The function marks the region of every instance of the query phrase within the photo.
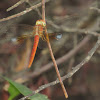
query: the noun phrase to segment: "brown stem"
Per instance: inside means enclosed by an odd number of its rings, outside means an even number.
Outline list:
[[[45,0],[42,0],[42,18],[45,22]]]
[[[57,65],[56,61],[53,54],[51,46],[49,41],[47,41],[48,46],[51,57],[56,71],[57,75],[59,80],[64,93],[65,97],[68,98],[68,95],[65,88],[63,83],[61,79],[61,78]]]
[[[25,10],[21,12],[8,17],[1,19],[0,18],[0,22],[6,21],[14,18],[19,17],[31,11],[36,8],[41,6],[41,3],[39,3],[35,5],[29,8],[28,8]],[[49,0],[46,0],[47,3]]]
[[[63,82],[66,78],[72,77],[83,65],[89,61],[97,49],[100,45],[100,37],[98,37],[98,39],[96,43],[93,48],[89,51],[87,56],[83,59],[83,61],[74,67],[73,68],[68,74],[62,77]],[[59,82],[58,78],[57,80],[47,84],[43,85],[40,87],[35,91],[33,91],[33,93],[24,97],[18,100],[26,100],[24,99],[28,98],[34,94],[37,94],[35,93],[39,92],[44,89],[50,86],[57,85],[55,84],[59,83]]]
[[[63,83],[61,79],[61,78],[57,65],[56,61],[53,54],[51,46],[49,41],[49,37],[47,35],[47,28],[46,30],[46,34],[47,38],[46,36],[47,40],[47,43],[51,57],[56,71],[57,75],[61,85],[63,91],[66,99],[67,97],[68,99],[68,95],[65,88]],[[42,0],[42,18],[45,22],[45,0]]]

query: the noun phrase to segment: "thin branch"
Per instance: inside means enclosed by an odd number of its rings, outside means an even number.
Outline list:
[[[45,0],[42,0],[42,18],[46,23],[45,18]]]
[[[68,28],[64,26],[59,26],[54,23],[50,20],[47,20],[47,22],[55,28],[59,30],[60,30],[71,33],[83,34],[81,33],[86,34],[88,34],[93,35],[98,37],[99,35],[100,37],[100,34],[96,32],[92,31],[90,31],[87,29],[88,30],[84,29],[80,29],[72,28]]]
[[[63,82],[62,82],[59,70],[55,59],[53,53],[51,46],[49,41],[47,41],[47,42],[49,49],[50,54],[55,68],[57,75],[61,85],[63,91],[66,98],[68,98],[68,95],[64,86]],[[48,42],[49,42],[49,43],[48,44]]]
[[[72,33],[74,32],[78,34],[78,33],[81,34],[79,33],[83,34],[81,33],[93,35],[98,37],[99,35],[100,37],[100,34],[96,32],[87,30],[85,29],[73,29],[75,28],[72,29],[64,27],[62,27],[63,30],[67,32],[71,32],[69,33],[73,32]]]
[[[90,39],[90,36],[86,36],[76,47],[63,56],[59,58],[56,60],[57,64],[58,65],[68,60],[69,59],[79,51],[83,46],[87,44],[87,43]],[[45,72],[51,69],[52,67],[53,69],[53,64],[51,61],[50,63],[42,67],[40,68],[42,69],[35,70],[33,73],[29,74],[28,75],[24,77],[24,76],[21,77],[25,80],[26,80],[30,78],[33,78],[40,75]]]
[[[100,36],[100,34],[96,33],[97,32],[92,32],[88,30],[89,28],[93,27],[93,26],[95,23],[95,21],[96,23],[99,16],[98,12],[94,10],[92,11],[90,11],[90,12],[86,18],[86,20],[82,20],[78,26],[77,25],[78,28],[77,29],[69,28],[68,28],[63,25],[57,26],[59,25],[54,24],[52,21],[48,20],[46,21],[53,26],[55,28],[61,31],[69,32],[73,32],[78,33],[76,32],[80,33],[91,34],[95,36]],[[98,2],[97,1],[98,7],[100,3]],[[98,1],[99,1],[100,0],[98,0]],[[98,9],[98,8],[97,7],[97,9]]]
[[[36,8],[41,6],[43,4],[41,2],[37,4],[29,8],[28,8],[25,10],[21,12],[11,16],[1,19],[0,18],[0,22],[6,21],[14,18],[19,17],[31,11]],[[46,2],[49,2],[51,0],[46,0]]]
[[[63,83],[61,79],[60,73],[58,67],[54,56],[53,53],[49,39],[49,37],[47,35],[47,29],[45,27],[46,31],[45,35],[46,33],[47,43],[51,57],[56,71],[58,78],[60,82],[60,84],[64,93],[66,99],[67,97],[68,99],[68,95]],[[46,23],[45,18],[45,0],[42,0],[42,18]]]
[[[97,49],[100,45],[100,37],[98,37],[98,39],[96,43],[93,48],[89,51],[87,57],[80,63],[71,70],[73,71],[71,71],[66,75],[61,78],[62,80],[63,81],[68,78],[73,76],[81,67],[89,61]],[[57,80],[47,84],[41,86],[35,91],[33,91],[33,93],[18,100],[26,100],[24,99],[28,98],[33,95],[41,91],[42,90],[43,90],[48,87],[53,86],[61,82],[57,79]]]
[[[37,9],[34,9],[38,14],[42,19],[42,15],[38,8],[35,8]],[[32,4],[28,1],[30,0],[27,0],[27,3],[31,8]]]
[[[97,11],[100,13],[100,9],[99,9],[95,7],[91,7],[89,8]]]
[[[69,73],[71,70],[75,62],[75,56],[73,56],[70,60],[68,67],[67,73]],[[75,48],[76,47],[78,43],[77,39],[77,35],[75,34],[73,34],[73,42],[74,40],[73,44],[73,48]],[[71,84],[72,82],[72,77],[68,79],[68,83]]]
[[[82,48],[89,42],[91,36],[86,36],[76,47],[63,56],[59,58],[56,60],[57,64],[58,65],[68,60],[74,55]],[[41,67],[41,69],[38,69],[31,73],[28,73],[27,76],[19,76],[23,81],[24,79],[24,82],[28,81],[30,78],[34,78],[49,70],[53,68],[53,63],[51,62],[46,65]],[[15,78],[16,80],[16,77]],[[18,78],[18,77],[17,76],[17,78]]]
[[[29,0],[21,0],[19,1],[15,4],[7,9],[7,11],[9,11],[15,8],[21,4],[28,1]]]

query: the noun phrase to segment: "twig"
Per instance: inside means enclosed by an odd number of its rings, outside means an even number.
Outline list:
[[[73,29],[75,28],[72,29],[63,27],[62,29],[67,32],[71,32],[69,33],[73,32],[72,33],[74,32],[78,34],[79,33],[80,33],[83,34],[81,33],[93,35],[98,37],[99,35],[100,37],[100,34],[96,32],[83,29]]]
[[[72,67],[74,64],[75,60],[75,56],[73,56],[70,61],[69,64],[67,72],[68,73],[71,71]],[[77,38],[77,34],[73,34],[73,40],[74,44],[73,42],[73,48],[75,48],[76,47],[78,43]],[[71,84],[72,82],[72,77],[68,79],[68,83]]]
[[[9,11],[15,8],[21,4],[28,1],[29,0],[21,0],[19,1],[15,4],[7,9],[7,11]]]
[[[55,28],[62,31],[69,32],[73,32],[78,33],[76,32],[80,33],[91,34],[95,36],[100,36],[100,34],[99,34],[96,32],[92,32],[88,30],[91,26],[92,28],[95,22],[96,22],[98,17],[99,17],[99,15],[97,11],[93,10],[92,12],[91,10],[86,19],[87,20],[82,20],[82,21],[78,23],[80,23],[77,27],[79,28],[75,29],[71,28],[73,29],[69,28],[68,28],[63,25],[57,26],[59,25],[54,24],[52,21],[48,20],[47,20],[49,24],[50,24]],[[96,3],[98,6],[99,8],[100,3],[99,3],[100,0],[96,0],[99,2]]]
[[[95,7],[91,7],[89,8],[97,11],[100,13],[100,9],[99,9]]]
[[[29,6],[32,7],[32,4],[28,1],[30,0],[21,0],[15,4],[7,9],[7,11],[9,11],[15,8],[21,4],[25,2],[29,4],[27,5],[31,5]],[[40,17],[42,16],[39,10],[37,9],[39,8],[37,8],[33,10],[37,11]]]
[[[45,33],[47,37],[46,36],[47,40],[47,43],[51,57],[56,71],[58,78],[60,82],[60,84],[64,93],[66,99],[67,97],[68,99],[68,95],[65,88],[63,83],[61,79],[61,78],[57,64],[54,56],[53,53],[49,39],[49,37],[47,35],[47,30],[46,28],[46,33]],[[45,18],[45,0],[42,0],[42,18],[46,23]]]
[[[36,8],[41,6],[43,4],[41,2],[37,4],[29,8],[28,8],[25,10],[21,12],[11,16],[1,19],[0,18],[0,22],[6,21],[14,18],[19,17],[31,11]],[[46,2],[49,2],[51,0],[46,0]]]
[[[100,45],[100,37],[98,37],[98,39],[96,43],[93,48],[89,51],[87,57],[80,63],[71,70],[73,71],[71,71],[66,75],[61,78],[62,80],[63,81],[68,78],[73,76],[83,65],[89,61],[97,49]],[[33,93],[18,100],[26,100],[24,99],[28,98],[33,95],[41,91],[42,90],[43,90],[48,87],[53,86],[59,83],[60,82],[57,78],[57,80],[47,84],[41,86],[35,91],[33,91]]]
[[[63,56],[59,58],[56,60],[57,64],[58,65],[68,60],[69,59],[79,51],[83,46],[87,44],[87,43],[90,39],[90,36],[86,36],[82,41],[81,43],[80,43],[73,49]],[[26,80],[30,78],[33,78],[40,75],[41,74],[47,71],[52,68],[53,68],[53,64],[51,61],[50,63],[44,66],[40,69],[36,70],[32,73],[27,75],[27,76],[21,78],[25,78],[23,79]]]
[[[70,51],[68,51],[70,52],[61,57],[56,60],[57,64],[58,65],[68,60],[74,55],[82,48],[85,46],[83,45],[86,45],[90,39],[90,36],[86,36],[75,48]],[[52,68],[53,68],[53,63],[51,62],[46,65],[41,67],[42,68],[34,71],[34,72],[26,74],[28,75],[26,76],[20,76],[21,79],[25,81],[24,82],[28,81],[30,78],[34,78],[49,70]],[[16,80],[16,77],[15,78]],[[18,77],[17,76],[17,78],[18,78]]]
[[[68,67],[68,69],[66,73],[69,73],[71,71],[75,61],[75,57],[73,56],[70,61]],[[71,76],[68,80],[68,81],[69,86],[72,82],[72,78]]]
[[[45,0],[42,0],[42,18],[46,23],[45,18]]]
[[[87,30],[85,29],[80,29],[72,28],[68,28],[64,26],[59,26],[52,22],[53,21],[47,20],[47,22],[55,28],[59,30],[65,31],[66,32],[75,33],[79,34],[77,33],[81,34],[79,33],[83,34],[81,33],[86,34],[88,34],[93,35],[98,37],[99,35],[100,37],[100,34],[96,32]]]
[[[52,49],[50,43],[48,43],[50,41],[47,41],[48,47],[49,47],[49,51],[53,62],[57,75],[61,85],[63,91],[66,98],[68,98],[68,94],[67,93],[63,83],[61,79],[61,78],[58,67],[57,68],[57,64],[53,54]]]
[[[37,7],[36,9],[34,9],[38,14],[41,18],[42,17],[41,13]],[[32,5],[29,1],[29,0],[27,2],[27,3],[31,8]]]

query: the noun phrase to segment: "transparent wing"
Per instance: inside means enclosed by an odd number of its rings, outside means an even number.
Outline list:
[[[56,41],[62,38],[62,34],[60,33],[48,33],[49,39],[51,41],[55,41],[56,39]],[[42,49],[46,47],[47,47],[47,41],[42,38],[40,38],[39,41],[38,47]],[[47,37],[45,35],[44,33],[44,37]]]
[[[23,25],[25,24],[17,25],[13,24],[8,27],[2,28],[2,24],[0,27],[1,27],[0,30],[1,28],[0,35],[0,46],[1,50],[0,48],[0,53],[4,52],[8,50],[9,48],[13,49],[11,48],[16,48],[16,46],[20,44],[26,39],[34,36],[33,26],[29,25]]]

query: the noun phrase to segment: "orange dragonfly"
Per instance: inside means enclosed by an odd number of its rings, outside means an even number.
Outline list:
[[[46,23],[42,20],[38,20],[37,19],[36,24],[35,26],[27,25],[19,25],[17,28],[13,27],[13,26],[6,31],[4,32],[7,33],[7,34],[11,32],[12,33],[15,33],[14,32],[14,31],[19,34],[22,34],[16,38],[15,37],[14,35],[14,38],[12,38],[10,38],[9,39],[10,35],[8,35],[6,40],[5,41],[7,41],[9,40],[15,43],[22,43],[26,38],[30,37],[34,37],[34,42],[33,47],[31,52],[31,56],[30,56],[28,68],[30,68],[34,59],[36,53],[37,47],[39,44],[38,45],[39,41],[39,38],[40,39],[44,41],[40,41],[41,42],[48,41],[47,38],[49,37],[51,39],[57,39],[61,38],[62,34],[56,33],[49,33],[45,34],[46,32]],[[3,42],[4,42],[4,39],[2,42],[2,37],[0,40],[0,44]],[[12,37],[13,37],[13,36],[11,33],[11,36]],[[14,30],[9,30],[12,29]],[[18,28],[19,26],[19,30]],[[7,32],[8,31],[10,32]]]
[[[40,37],[46,40],[47,38],[47,34],[44,34],[46,32],[45,27],[46,29],[46,23],[42,20],[38,20],[37,19],[36,24],[34,28],[34,36],[35,34],[34,38],[34,42],[31,54],[29,62],[28,68],[30,68],[34,59],[37,48],[39,41],[39,39]],[[44,36],[46,35],[46,37]]]

